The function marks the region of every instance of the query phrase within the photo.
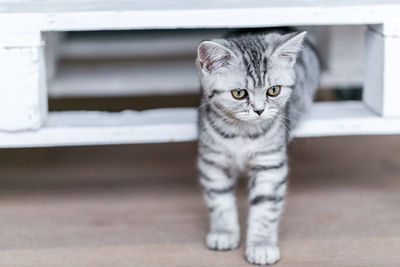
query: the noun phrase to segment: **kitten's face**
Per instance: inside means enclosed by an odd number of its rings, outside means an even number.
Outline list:
[[[284,35],[274,34],[259,36],[249,36],[248,39],[216,40],[216,42],[204,42],[199,46],[197,63],[199,68],[206,101],[221,115],[232,120],[256,123],[273,119],[284,109],[291,95],[295,83],[294,66],[297,53],[301,46],[305,33]]]

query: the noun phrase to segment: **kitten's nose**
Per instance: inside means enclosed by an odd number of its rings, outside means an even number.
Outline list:
[[[264,110],[264,109],[260,110],[253,110],[259,115],[261,115]]]

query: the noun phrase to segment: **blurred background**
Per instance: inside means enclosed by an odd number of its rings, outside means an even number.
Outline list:
[[[162,107],[185,107],[197,105],[199,84],[194,63],[197,45],[202,41],[224,36],[228,29],[209,29],[205,30],[181,30],[111,31],[47,33],[47,46],[54,49],[47,49],[54,55],[48,56],[49,98],[50,111],[71,109],[119,111],[125,109],[142,109]],[[323,71],[320,91],[317,96],[317,101],[350,100],[360,100],[363,80],[365,26],[313,26],[315,27],[300,27],[309,31],[313,37],[323,62]]]

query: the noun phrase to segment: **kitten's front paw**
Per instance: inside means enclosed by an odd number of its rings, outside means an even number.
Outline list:
[[[276,246],[251,246],[246,248],[246,257],[247,261],[253,264],[262,265],[267,265],[276,263],[280,258],[280,251],[278,247]]]
[[[240,237],[238,233],[235,233],[218,231],[216,232],[211,232],[207,234],[206,240],[206,244],[209,249],[216,250],[231,250],[237,248],[239,244],[239,241]]]

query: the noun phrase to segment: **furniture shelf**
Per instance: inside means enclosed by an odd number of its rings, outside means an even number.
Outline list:
[[[34,131],[12,132],[0,132],[0,147],[36,147],[117,144],[152,143],[187,141],[194,141],[197,137],[197,110],[193,108],[170,108],[141,111],[125,111],[118,113],[114,113],[95,111],[76,111],[50,112],[47,122],[40,130]],[[400,118],[382,118],[373,113],[360,102],[321,102],[314,104],[313,108],[308,116],[295,132],[295,137],[306,137],[339,135],[396,134],[400,133]]]
[[[342,68],[331,69],[323,74],[323,82],[334,84],[343,78],[342,83],[346,84],[350,81],[347,76],[352,76],[351,83],[358,86],[363,81],[363,101],[358,103],[316,103],[309,117],[294,134],[299,137],[314,136],[400,133],[400,117],[398,81],[398,70],[400,38],[400,25],[398,17],[400,6],[399,0],[290,0],[286,1],[270,0],[248,0],[194,1],[176,0],[157,1],[121,0],[112,1],[94,0],[32,0],[20,1],[6,0],[0,2],[0,62],[6,62],[0,73],[0,147],[50,146],[112,144],[181,141],[195,140],[196,136],[196,109],[175,109],[116,113],[75,111],[54,113],[48,112],[47,101],[49,96],[65,97],[79,95],[84,89],[89,96],[123,95],[132,89],[138,94],[164,94],[168,92],[178,93],[186,90],[197,91],[194,68],[190,69],[188,62],[174,66],[157,64],[150,66],[129,66],[125,71],[122,65],[94,69],[87,73],[79,68],[70,67],[59,77],[54,76],[57,42],[57,33],[61,31],[175,29],[205,29],[283,26],[337,25],[366,25],[364,57],[366,61],[364,71],[337,71]],[[147,69],[155,69],[154,74],[163,79],[163,87],[146,86],[145,80],[151,80],[153,76],[147,76]],[[135,49],[142,52],[146,45],[142,41]],[[179,77],[183,80],[179,88],[174,77]],[[346,75],[339,79],[329,79],[340,75]],[[101,75],[100,83],[92,83]],[[130,77],[129,69],[135,74]],[[136,84],[133,88],[128,84]]]
[[[58,72],[49,90],[49,96],[54,98],[73,97],[97,97],[118,96],[141,95],[157,95],[180,94],[187,93],[194,94],[198,93],[200,87],[197,72],[195,68],[194,56],[190,58],[170,61],[132,62],[108,62],[104,61],[88,64],[83,64],[79,62],[71,62],[60,64],[58,68]],[[362,87],[363,77],[362,71],[354,70],[350,73],[338,72],[323,72],[321,79],[321,88],[335,88],[335,86],[354,87]]]
[[[136,0],[130,1],[123,0],[109,1],[87,0],[67,0],[17,1],[1,1],[0,8],[0,29],[11,30],[21,30],[62,31],[75,30],[158,29],[189,28],[256,27],[264,27],[280,25],[327,25],[360,24],[379,24],[390,18],[397,18],[399,10],[398,0],[347,0],[333,1],[319,0],[315,1],[303,0],[296,0],[284,1],[274,0],[262,1],[258,0],[242,1],[238,0],[222,1],[187,1],[183,0],[173,1],[140,1]]]

